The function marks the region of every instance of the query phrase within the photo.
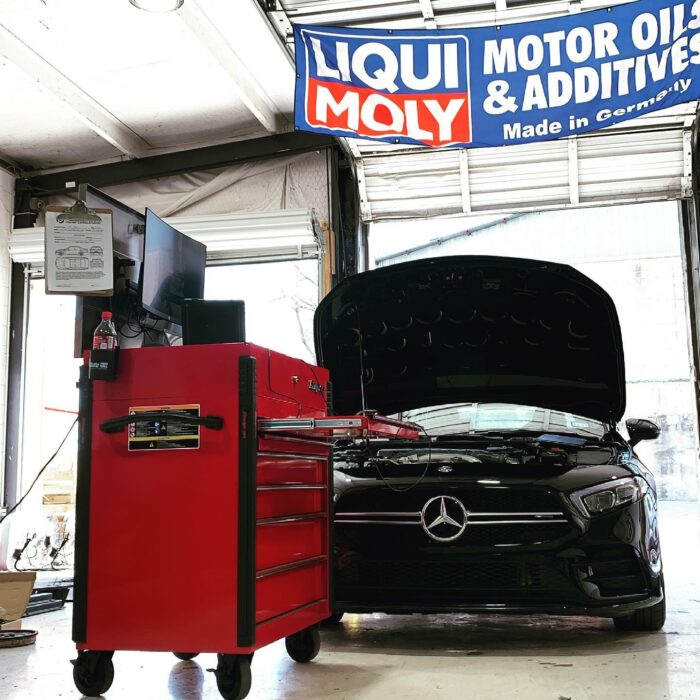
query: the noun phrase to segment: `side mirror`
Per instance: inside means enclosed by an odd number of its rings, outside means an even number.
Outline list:
[[[658,438],[660,434],[660,430],[658,426],[650,420],[642,419],[628,419],[626,422],[626,427],[630,437],[629,444],[633,447],[638,443],[645,440],[653,440]]]

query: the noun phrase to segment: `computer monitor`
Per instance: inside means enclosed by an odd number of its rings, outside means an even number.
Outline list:
[[[199,298],[203,297],[206,256],[206,246],[175,229],[157,216],[147,208],[144,239],[144,251],[140,286],[140,300],[142,308],[156,317],[182,326],[182,306],[185,298]]]

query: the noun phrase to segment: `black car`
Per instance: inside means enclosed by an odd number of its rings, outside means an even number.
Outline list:
[[[611,298],[600,286],[569,266],[525,259],[461,256],[402,263],[344,279],[319,305],[314,323],[318,362],[330,370],[334,413],[376,412],[420,424],[423,436],[417,441],[348,440],[335,445],[335,608],[336,612],[436,613],[441,612],[538,613],[611,617],[621,629],[659,630],[665,622],[665,605],[655,480],[633,451],[635,443],[658,436],[658,428],[648,420],[627,421],[628,440],[617,429],[625,409],[625,373],[619,320]]]

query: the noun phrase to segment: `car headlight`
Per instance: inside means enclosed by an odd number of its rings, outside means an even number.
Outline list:
[[[570,498],[579,511],[586,517],[590,517],[598,515],[620,506],[630,504],[642,499],[649,487],[646,481],[642,477],[636,476],[607,482],[588,488],[571,493]]]

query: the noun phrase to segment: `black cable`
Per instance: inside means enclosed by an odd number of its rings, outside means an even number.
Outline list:
[[[359,344],[360,386],[361,412],[360,410],[357,415],[371,415],[374,411],[366,408],[366,399],[364,387],[364,350],[362,326],[359,307],[357,303],[353,303],[358,326]],[[378,460],[373,463],[380,477],[386,484],[389,489],[397,493],[404,493],[414,488],[420,484],[426,476],[431,465],[432,455],[432,443],[427,432],[422,426],[418,426],[422,431],[428,442],[428,457],[424,471],[417,481],[405,488],[399,489],[393,487],[389,481],[383,475],[378,465]],[[369,440],[367,439],[366,444],[368,450],[369,448]]]
[[[143,331],[143,332],[150,331],[158,331],[159,329],[157,328],[159,321],[157,318],[153,319],[149,319],[148,313],[142,310],[138,315],[137,322]],[[147,320],[152,320],[152,325],[145,324]]]
[[[134,304],[128,293],[128,291],[124,290],[115,295],[114,302],[114,310],[115,325],[118,325],[118,334],[125,338],[132,339],[139,337],[142,332],[140,327],[134,327],[132,320],[134,312]],[[125,329],[131,330],[131,334],[127,333]]]
[[[364,385],[364,352],[362,327],[358,303],[354,303],[353,305],[355,309],[358,324],[359,346],[360,381],[360,393],[362,414],[366,412],[366,401]]]
[[[0,524],[14,512],[18,509],[30,493],[44,472],[58,454],[73,430],[79,419],[77,416],[56,450],[53,454],[43,466],[26,492],[20,499],[0,520]]]
[[[36,532],[31,537],[28,535],[23,546],[19,549],[16,549],[13,555],[14,560],[14,569],[19,572],[26,571],[19,568],[19,563],[26,550],[36,537]]]
[[[58,547],[54,549],[50,555],[51,559],[51,563],[50,566],[51,570],[57,571],[61,569],[56,566],[56,561],[61,552],[64,548],[68,541],[71,535],[65,535],[62,540]]]
[[[131,339],[139,337],[143,332],[139,329],[135,329],[131,324],[128,317],[124,324],[119,327],[119,334],[125,338]],[[125,331],[125,327],[132,331],[132,334],[127,334]]]
[[[396,493],[404,493],[418,486],[425,478],[432,463],[432,443],[429,435],[423,426],[418,426],[422,431],[428,442],[428,457],[423,474],[412,484],[404,488],[397,488],[391,485],[389,481],[382,473],[378,463],[379,459],[373,463],[380,477],[386,484],[390,490]],[[367,443],[367,447],[369,447],[369,443]]]

